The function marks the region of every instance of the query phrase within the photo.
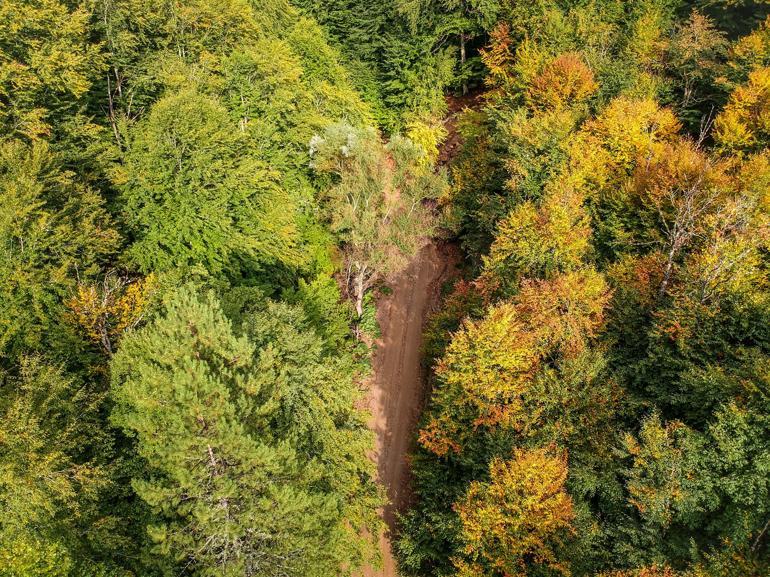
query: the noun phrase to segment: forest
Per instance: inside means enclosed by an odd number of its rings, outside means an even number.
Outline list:
[[[0,577],[767,577],[770,573],[770,1],[758,0],[0,0]],[[385,328],[378,308],[400,274],[431,241],[457,252],[457,271],[439,287],[440,301],[420,328],[424,396],[403,462],[409,466],[408,497],[392,519],[382,516],[392,493],[379,474],[368,389]],[[397,571],[383,570],[383,555],[393,555]]]

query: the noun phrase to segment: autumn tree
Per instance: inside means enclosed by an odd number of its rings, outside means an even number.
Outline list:
[[[588,215],[583,206],[584,200],[583,195],[568,186],[564,188],[546,192],[546,196],[539,205],[529,201],[521,203],[505,218],[499,223],[497,235],[488,255],[483,259],[485,269],[480,279],[481,285],[489,285],[488,289],[502,285],[510,293],[516,291],[521,278],[551,278],[559,274],[581,268],[589,252],[590,226]]]
[[[99,344],[105,353],[112,354],[116,340],[124,333],[135,328],[142,320],[157,288],[157,280],[153,273],[142,279],[132,279],[120,276],[113,272],[105,274],[101,283],[79,283],[74,295],[65,301],[65,305],[69,310],[69,315],[74,323],[84,330],[89,339]]]
[[[519,294],[510,302],[504,302],[489,308],[485,317],[477,321],[467,320],[455,334],[443,357],[436,366],[437,384],[434,390],[427,423],[418,436],[422,445],[439,456],[452,452],[461,453],[464,440],[479,428],[511,428],[524,437],[532,433],[548,403],[548,398],[542,398],[539,379],[549,366],[559,366],[559,359],[568,359],[582,352],[603,322],[603,310],[608,298],[607,286],[601,276],[592,271],[580,271],[541,281],[525,281]]]
[[[530,82],[526,96],[528,105],[536,109],[557,109],[583,102],[596,91],[597,87],[593,73],[585,63],[580,54],[572,53],[564,53],[545,65],[540,73]]]
[[[740,86],[732,93],[729,101],[717,119],[715,125],[715,136],[719,150],[740,154],[754,152],[766,147],[770,136],[770,76],[770,68],[764,67],[756,69],[749,74],[748,82],[744,85]]]
[[[528,575],[532,567],[544,566],[565,573],[569,572],[554,551],[554,543],[569,533],[574,515],[571,499],[564,488],[568,472],[566,455],[551,448],[516,450],[509,460],[496,459],[489,464],[489,481],[471,483],[464,499],[454,505],[462,524],[463,556],[454,560],[459,575],[468,577],[484,575]]]

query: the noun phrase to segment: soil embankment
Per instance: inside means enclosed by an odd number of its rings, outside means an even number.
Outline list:
[[[391,551],[390,537],[395,527],[395,514],[409,503],[409,470],[407,458],[424,399],[426,375],[421,365],[421,344],[425,320],[438,304],[442,284],[455,274],[457,259],[453,250],[437,241],[431,241],[412,260],[407,268],[389,282],[390,294],[381,296],[377,305],[377,316],[381,331],[373,358],[373,374],[369,394],[369,405],[372,415],[371,426],[377,437],[375,458],[377,462],[380,482],[384,485],[390,502],[382,513],[389,531],[379,539],[383,561],[383,570],[366,569],[364,577],[395,577],[397,573],[394,559]]]

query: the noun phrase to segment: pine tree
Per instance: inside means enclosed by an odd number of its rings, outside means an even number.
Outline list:
[[[256,360],[255,349],[245,336],[237,337],[212,294],[201,298],[193,288],[185,285],[169,298],[162,314],[154,322],[125,338],[112,364],[115,407],[112,421],[136,439],[136,450],[144,465],[132,483],[137,495],[150,506],[158,519],[146,527],[157,553],[199,575],[268,576],[287,575],[324,575],[339,571],[346,538],[334,494],[317,485],[318,469],[305,463],[309,455],[297,452],[290,442],[298,440],[271,427],[280,414],[265,387],[275,384],[259,372],[268,359]]]

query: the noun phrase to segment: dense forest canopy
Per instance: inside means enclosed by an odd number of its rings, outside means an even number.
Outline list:
[[[423,354],[431,386],[410,454],[413,495],[390,534],[401,575],[419,577],[763,577],[770,574],[770,3],[763,0],[77,0],[3,0],[0,4],[0,511],[0,577],[321,577],[355,574],[378,563],[385,491],[378,481],[365,394],[377,325],[377,296],[432,236],[459,246],[463,266],[425,328]]]

